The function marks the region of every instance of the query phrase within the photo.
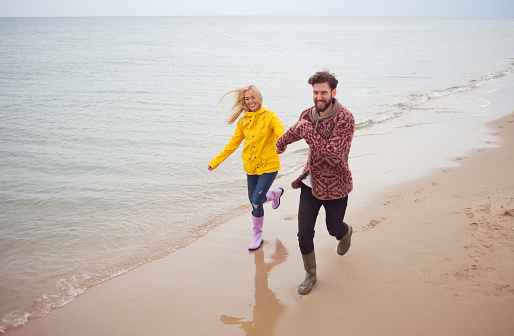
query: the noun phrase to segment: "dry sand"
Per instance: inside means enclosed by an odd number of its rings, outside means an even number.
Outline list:
[[[55,336],[63,335],[364,335],[514,335],[514,113],[489,125],[491,135],[499,141],[499,148],[488,144],[453,159],[453,165],[431,171],[428,175],[390,188],[386,191],[368,198],[369,190],[359,195],[357,203],[350,203],[346,220],[354,226],[353,244],[347,255],[341,257],[336,254],[336,241],[327,235],[321,210],[315,239],[318,267],[318,280],[309,296],[297,295],[297,287],[305,276],[296,238],[296,217],[299,192],[288,187],[278,210],[267,208],[264,231],[265,245],[256,252],[247,252],[251,231],[249,214],[235,218],[213,230],[186,248],[91,289],[69,304],[42,318],[30,320],[27,325],[6,331],[8,336],[23,335]]]
[[[502,147],[498,149],[477,149],[465,157],[455,158],[462,166],[434,171],[430,176],[397,188],[379,203],[369,205],[366,210],[352,218],[352,222],[367,223],[356,232],[350,255],[338,259],[327,243],[320,258],[326,262],[318,268],[319,280],[313,293],[305,298],[280,321],[276,335],[311,334],[323,329],[323,335],[514,335],[514,114],[494,123],[492,132],[502,137]]]

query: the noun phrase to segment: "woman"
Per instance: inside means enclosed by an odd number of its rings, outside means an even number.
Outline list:
[[[275,146],[276,141],[284,134],[284,126],[276,114],[262,106],[263,99],[258,87],[251,85],[241,88],[229,91],[221,98],[220,102],[228,95],[234,95],[235,99],[230,115],[226,120],[226,124],[232,124],[239,118],[233,137],[225,147],[208,165],[210,172],[214,169],[237,149],[243,140],[245,140],[242,155],[244,167],[247,174],[248,196],[252,206],[253,238],[249,246],[250,251],[256,250],[263,244],[262,230],[264,215],[263,204],[267,201],[272,201],[272,208],[276,209],[280,204],[280,197],[284,192],[283,188],[269,190],[280,168],[280,162]],[[239,117],[244,111],[243,117]]]

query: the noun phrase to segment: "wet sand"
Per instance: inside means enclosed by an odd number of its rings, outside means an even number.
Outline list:
[[[485,126],[463,125],[462,120],[449,120],[413,127],[404,122],[399,134],[418,146],[415,154],[405,158],[406,148],[385,149],[362,144],[369,136],[357,136],[352,150],[356,187],[351,195],[346,219],[355,229],[350,251],[343,258],[336,253],[337,242],[325,231],[323,210],[318,220],[315,242],[316,248],[318,281],[309,295],[300,296],[296,289],[305,276],[296,238],[296,225],[299,191],[291,189],[289,184],[296,174],[277,180],[286,190],[279,209],[274,211],[267,205],[264,232],[265,245],[256,252],[248,252],[247,247],[251,239],[251,214],[237,217],[219,226],[186,248],[90,289],[66,306],[52,311],[47,317],[30,320],[25,326],[7,330],[7,335],[313,335],[514,335],[514,173],[514,107],[501,101],[491,107],[510,110],[504,116]],[[462,131],[481,135],[467,141],[469,149],[450,158],[444,150],[434,153],[430,139],[452,125],[461,125]],[[385,155],[364,155],[375,149]],[[453,137],[446,136],[444,140],[450,145]],[[432,165],[423,164],[424,160],[432,160]],[[443,158],[435,164],[432,157]],[[511,93],[507,98],[509,104],[513,101]]]

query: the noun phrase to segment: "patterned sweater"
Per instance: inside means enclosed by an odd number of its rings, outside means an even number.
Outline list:
[[[352,114],[334,98],[332,108],[328,115],[321,118],[314,106],[302,112],[299,120],[304,119],[309,121],[301,125],[295,124],[277,141],[276,146],[279,150],[284,150],[287,145],[303,138],[309,146],[309,154],[307,163],[302,173],[292,184],[293,189],[299,188],[302,179],[310,172],[312,179],[312,192],[315,197],[322,200],[336,199],[346,197],[353,188],[353,180],[348,164],[348,158],[355,127],[355,122]]]

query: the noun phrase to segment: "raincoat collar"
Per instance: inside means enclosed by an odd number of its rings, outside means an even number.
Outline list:
[[[254,112],[244,110],[244,115],[245,117],[249,117],[253,116],[257,114],[261,114],[267,111],[267,109],[261,105],[261,108],[258,110]]]

